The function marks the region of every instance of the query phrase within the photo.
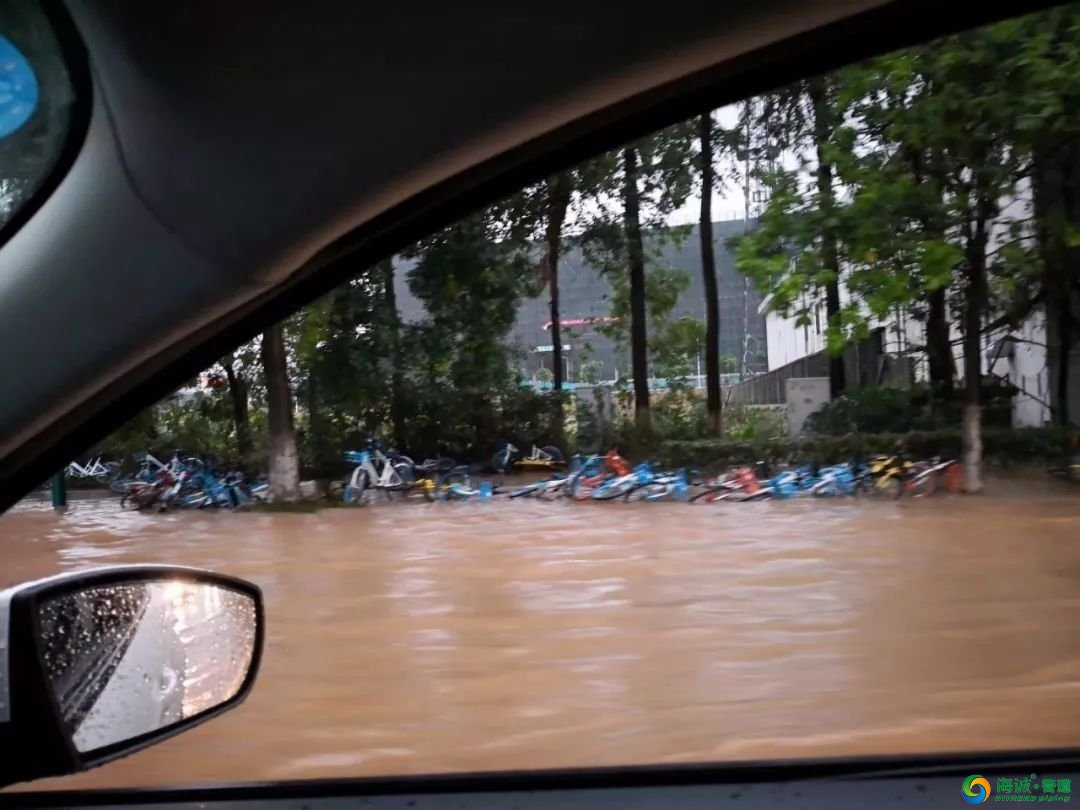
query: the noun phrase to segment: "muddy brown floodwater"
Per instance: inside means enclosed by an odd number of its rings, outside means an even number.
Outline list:
[[[60,517],[43,503],[25,503],[0,519],[0,587],[50,573],[108,563],[163,562],[202,566],[252,579],[264,588],[269,626],[263,668],[251,698],[232,713],[142,753],[77,777],[40,783],[41,787],[120,786],[431,772],[1076,745],[1080,742],[1080,498],[1074,489],[1040,479],[1022,486],[1000,482],[989,496],[890,503],[808,501],[715,505],[506,502],[425,505],[405,503],[306,514],[122,513],[114,500],[76,502]]]

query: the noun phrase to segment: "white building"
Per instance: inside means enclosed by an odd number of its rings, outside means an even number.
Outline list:
[[[983,336],[982,369],[984,375],[991,374],[1005,378],[1020,391],[1013,399],[1013,427],[1041,427],[1051,421],[1049,379],[1047,364],[1045,312],[1039,307],[1023,323],[1020,328],[1011,332],[1005,329]],[[825,349],[826,314],[823,300],[810,305],[812,324],[797,325],[796,320],[768,310],[769,299],[760,306],[766,317],[766,331],[768,347],[768,366],[771,371]],[[925,324],[902,310],[885,319],[873,319],[871,326],[884,328],[884,350],[888,355],[912,357],[915,381],[922,382],[928,380],[928,366],[923,348],[926,344]],[[955,361],[958,375],[963,373],[962,335],[954,322],[951,326]]]
[[[1041,426],[1051,422],[1049,375],[1047,365],[1047,327],[1045,313],[1041,307],[1035,310],[1019,328],[1011,333],[1003,329],[983,336],[982,372],[1005,378],[1020,391],[1013,401],[1013,427]],[[766,330],[768,350],[768,367],[770,371],[824,349],[826,321],[825,304],[823,300],[802,302],[811,312],[811,325],[797,325],[795,320],[769,311],[769,298],[762,302],[760,311],[766,314]],[[872,320],[871,327],[885,327],[883,352],[892,356],[912,358],[915,381],[927,381],[928,363],[922,347],[926,346],[925,324],[901,308],[885,318]],[[1031,191],[1028,182],[1023,182],[1014,197],[1003,202],[999,216],[991,225],[989,250],[993,252],[1015,236],[1009,226],[1029,220],[1031,212]],[[963,376],[962,334],[954,320],[950,327],[958,378]],[[843,284],[840,291],[841,305],[847,305],[852,298]]]

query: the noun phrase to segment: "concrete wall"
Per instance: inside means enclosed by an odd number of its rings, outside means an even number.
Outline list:
[[[1039,308],[1016,330],[1011,333],[1000,332],[984,357],[988,373],[1005,377],[1021,391],[1012,398],[1012,423],[1014,427],[1038,427],[1047,424],[1051,417],[1050,407],[1051,397],[1047,365],[1046,324],[1044,312]]]

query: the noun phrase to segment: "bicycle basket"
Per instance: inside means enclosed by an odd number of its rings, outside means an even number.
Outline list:
[[[367,451],[345,451],[345,458],[349,463],[358,464],[365,464],[370,458],[370,453]]]

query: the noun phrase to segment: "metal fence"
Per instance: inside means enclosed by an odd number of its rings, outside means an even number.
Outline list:
[[[825,351],[820,351],[773,370],[727,388],[724,393],[725,401],[738,404],[777,405],[786,403],[786,381],[792,378],[829,377],[829,359]],[[888,356],[883,352],[884,338],[884,328],[872,331],[867,339],[848,346],[845,350],[844,357],[846,388],[851,389],[881,385],[885,383],[902,384],[910,374],[910,364]]]

